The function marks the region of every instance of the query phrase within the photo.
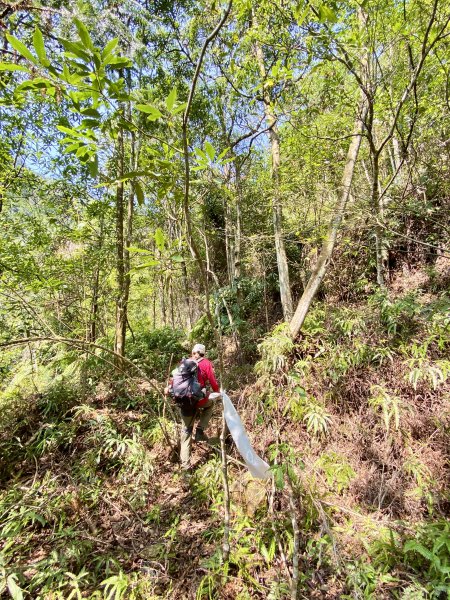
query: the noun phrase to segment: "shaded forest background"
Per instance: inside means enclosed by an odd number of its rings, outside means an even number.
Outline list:
[[[88,0],[68,3],[0,3],[0,227],[0,597],[16,599],[303,598],[441,599],[450,597],[449,457],[450,223],[450,6],[447,0],[293,2],[281,0],[219,2],[126,0],[120,4]],[[272,479],[264,484],[249,477],[231,443],[228,447],[229,503],[218,450],[198,445],[193,452],[194,473],[189,486],[183,485],[176,462],[177,416],[162,394],[170,370],[195,342],[205,343],[223,387],[229,391],[257,452],[271,464]],[[220,433],[221,415],[218,407],[209,434]],[[223,522],[228,508],[231,512],[230,532]]]

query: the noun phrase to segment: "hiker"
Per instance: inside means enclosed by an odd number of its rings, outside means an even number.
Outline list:
[[[183,471],[189,471],[192,437],[195,417],[199,415],[199,422],[196,429],[194,438],[194,442],[208,442],[205,431],[211,418],[214,406],[214,399],[209,397],[207,387],[208,383],[214,392],[219,393],[219,386],[216,380],[212,363],[205,356],[205,346],[201,344],[195,344],[192,350],[191,359],[185,359],[178,370],[187,372],[182,377],[196,379],[190,385],[190,398],[182,399],[182,402],[176,402],[179,406],[183,423],[180,442],[180,451],[181,467]],[[170,383],[165,393],[173,394]]]

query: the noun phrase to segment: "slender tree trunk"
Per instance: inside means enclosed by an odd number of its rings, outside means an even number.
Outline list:
[[[233,219],[232,210],[229,197],[227,193],[224,202],[225,230],[225,244],[227,264],[228,279],[229,285],[233,284],[235,278],[234,265],[234,252]]]
[[[186,326],[188,333],[192,330],[192,315],[190,299],[190,292],[188,276],[186,264],[184,261],[181,263],[182,271],[182,277],[183,299],[185,304],[186,316]]]
[[[116,323],[115,328],[115,341],[114,350],[116,363],[120,362],[119,358],[125,355],[126,314],[126,306],[124,294],[125,290],[124,238],[124,183],[120,180],[123,176],[124,170],[124,148],[123,131],[120,130],[118,136],[118,169],[117,176],[119,180],[116,190],[116,257],[117,279]]]
[[[242,225],[242,217],[241,213],[242,197],[241,166],[239,162],[239,158],[235,155],[234,165],[235,171],[236,198],[235,223],[234,253],[234,277],[237,281],[241,276],[241,247]]]
[[[175,326],[174,299],[173,288],[173,284],[172,279],[169,279],[168,284],[169,303],[170,311],[170,319],[171,327],[174,328]]]
[[[293,314],[293,304],[290,286],[288,266],[283,235],[283,221],[280,186],[280,142],[276,117],[272,109],[270,93],[269,89],[266,84],[266,73],[263,50],[260,44],[256,41],[255,46],[255,53],[259,68],[263,85],[263,93],[264,107],[271,149],[272,177],[273,184],[272,209],[272,215],[279,280],[280,292],[284,318],[289,322]],[[253,12],[253,21],[255,26],[257,26],[257,22],[255,14]]]
[[[387,265],[388,267],[388,254],[383,226],[384,212],[384,205],[383,200],[380,194],[379,167],[379,153],[375,152],[372,158],[372,208],[377,218],[377,222],[375,226],[376,257],[377,283],[381,288],[385,288]]]
[[[89,341],[95,342],[97,338],[97,330],[98,308],[99,286],[99,282],[100,268],[98,264],[95,269],[92,292],[92,301],[90,315]]]
[[[160,276],[160,308],[163,326],[167,326],[167,320],[166,299],[165,290],[166,286],[164,276]]]
[[[359,109],[353,137],[348,150],[346,163],[342,179],[340,197],[336,207],[334,215],[330,223],[326,237],[322,245],[321,251],[307,285],[300,299],[295,313],[290,325],[290,331],[293,338],[296,338],[303,324],[304,320],[326,272],[328,264],[334,248],[339,228],[343,218],[349,196],[356,162],[361,142],[363,129],[367,111],[367,102],[363,97]]]
[[[131,246],[132,240],[135,193],[133,184],[131,185],[127,196],[126,211],[125,216],[125,195],[123,182],[119,181],[116,194],[116,228],[117,262],[118,297],[116,315],[116,325],[115,352],[120,356],[125,356],[126,334],[128,319],[127,313],[131,279],[130,272],[130,256],[128,248]],[[118,137],[118,165],[118,179],[123,178],[125,157],[123,130],[120,130]],[[135,135],[132,131],[130,140],[131,154],[131,169],[135,170],[137,158]]]

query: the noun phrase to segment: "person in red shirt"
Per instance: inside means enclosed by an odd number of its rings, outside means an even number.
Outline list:
[[[198,367],[197,377],[200,384],[205,390],[205,397],[197,403],[197,414],[199,414],[199,422],[196,429],[194,438],[195,442],[204,442],[208,441],[205,431],[211,418],[214,406],[214,401],[207,390],[208,385],[212,388],[213,392],[219,393],[220,389],[214,373],[214,369],[212,364],[205,356],[205,346],[202,344],[195,344],[192,351],[192,358],[197,361]],[[181,415],[184,425],[181,434],[181,443],[180,454],[182,470],[189,471],[190,465],[191,444],[193,431],[193,421],[195,417]]]

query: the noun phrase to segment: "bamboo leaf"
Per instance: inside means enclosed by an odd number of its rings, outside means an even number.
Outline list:
[[[23,600],[24,596],[23,595],[23,591],[18,585],[16,581],[18,577],[14,574],[11,575],[7,577],[7,584],[8,590],[13,600]]]

